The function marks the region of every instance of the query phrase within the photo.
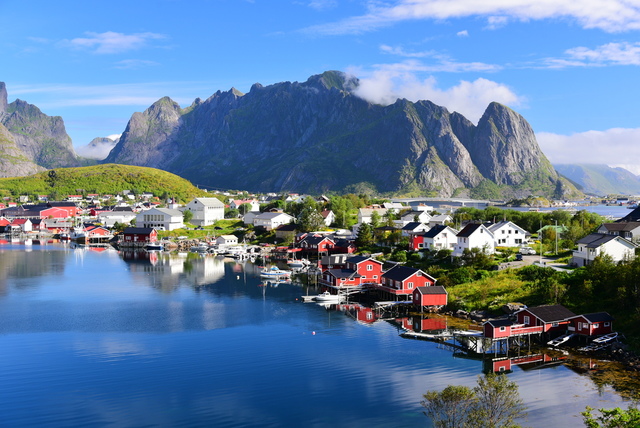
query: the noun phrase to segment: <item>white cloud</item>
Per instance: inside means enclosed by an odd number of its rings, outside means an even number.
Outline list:
[[[96,159],[100,160],[105,159],[116,144],[116,139],[121,135],[114,135],[116,136],[105,137],[109,139],[108,141],[102,141],[96,144],[89,144],[75,148],[77,154],[83,157],[91,159]]]
[[[143,33],[126,34],[108,31],[103,33],[88,32],[84,33],[87,37],[68,40],[63,40],[62,45],[78,49],[83,49],[92,51],[97,54],[114,54],[139,49],[147,45],[150,40],[165,39],[164,35],[149,32]]]
[[[116,63],[114,67],[118,69],[138,69],[153,66],[159,65],[157,62],[145,60],[133,59],[123,60]]]
[[[467,30],[463,30],[458,32],[455,34],[459,37],[468,37],[469,35],[468,31]]]
[[[403,21],[425,19],[442,20],[477,16],[486,18],[488,28],[496,28],[504,25],[510,20],[521,21],[552,19],[566,19],[577,23],[584,28],[590,29],[595,28],[611,33],[640,29],[640,4],[636,1],[620,0],[485,0],[399,0],[392,6],[378,6],[379,2],[371,2],[367,14],[348,18],[343,21],[310,27],[306,31],[327,34],[357,34],[371,31]]]
[[[621,166],[624,161],[625,168],[635,173],[640,173],[640,128],[613,128],[605,131],[590,131],[568,135],[564,135],[542,132],[536,134],[539,145],[551,162],[555,164],[578,164],[582,163],[593,164],[606,164],[612,166]],[[624,152],[623,158],[619,155]]]
[[[308,6],[312,8],[320,11],[329,9],[333,8],[337,6],[337,0],[311,0],[308,5]]]
[[[405,98],[411,101],[428,100],[445,107],[451,111],[457,111],[473,122],[477,122],[484,112],[489,103],[495,101],[514,107],[520,105],[525,101],[505,85],[487,79],[481,78],[471,81],[461,81],[455,86],[448,88],[439,88],[436,79],[432,76],[422,80],[417,77],[412,68],[403,63],[379,68],[368,76],[360,77],[360,84],[355,93],[362,98],[374,103],[385,105],[392,104],[399,98]]]
[[[585,62],[598,64],[609,63],[621,65],[640,65],[640,43],[625,43],[610,43],[599,46],[595,49],[591,49],[584,47],[578,47],[565,51],[572,59]]]

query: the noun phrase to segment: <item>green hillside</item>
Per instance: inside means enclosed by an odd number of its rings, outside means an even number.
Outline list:
[[[112,164],[85,167],[71,168],[58,168],[29,176],[16,178],[0,178],[0,197],[16,197],[20,195],[50,195],[52,199],[62,199],[71,194],[108,194],[115,195],[127,189],[137,194],[148,192],[160,197],[174,197],[183,202],[193,198],[206,195],[204,191],[194,186],[188,181],[176,175],[160,170],[152,168]]]

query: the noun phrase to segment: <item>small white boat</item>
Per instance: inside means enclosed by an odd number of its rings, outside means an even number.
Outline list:
[[[163,244],[157,243],[149,243],[151,244],[147,244],[145,248],[146,248],[147,251],[162,251],[164,248]]]
[[[287,261],[288,266],[291,268],[297,269],[301,269],[306,267],[310,265],[309,261],[305,259],[297,260],[293,259],[295,260],[291,260]]]
[[[336,295],[332,294],[327,291],[324,292],[316,296],[314,300],[317,302],[324,303],[339,303],[343,301],[345,296],[341,295]]]
[[[193,246],[190,249],[191,252],[196,253],[207,253],[209,250],[209,245],[205,243],[200,243],[200,244]]]
[[[263,277],[267,277],[278,278],[287,277],[291,275],[290,271],[281,270],[275,266],[272,267],[268,269],[266,268],[260,272],[260,276]]]

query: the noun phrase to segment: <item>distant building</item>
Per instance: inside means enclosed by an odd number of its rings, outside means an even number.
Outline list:
[[[218,198],[195,198],[186,205],[185,209],[190,211],[193,213],[193,217],[191,223],[198,226],[209,226],[220,220],[224,219],[224,205]]]

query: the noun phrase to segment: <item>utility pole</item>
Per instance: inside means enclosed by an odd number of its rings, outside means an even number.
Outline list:
[[[555,254],[557,257],[558,253],[558,235],[557,220],[553,220],[555,221]]]

